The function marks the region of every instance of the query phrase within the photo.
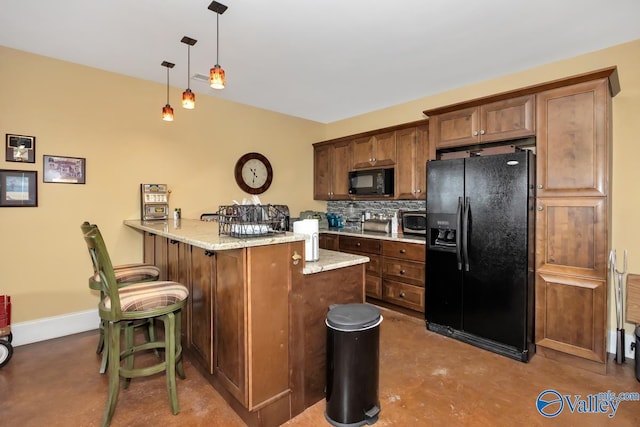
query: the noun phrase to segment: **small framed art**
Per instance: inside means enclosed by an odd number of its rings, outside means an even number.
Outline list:
[[[28,163],[35,163],[35,142],[36,138],[34,136],[30,136],[10,134],[6,134],[6,161]]]
[[[9,170],[0,170],[0,207],[37,207],[37,171]]]
[[[86,184],[86,162],[85,158],[80,158],[60,156],[44,155],[43,158],[43,166],[44,176],[43,181],[46,183],[58,183],[81,184]]]

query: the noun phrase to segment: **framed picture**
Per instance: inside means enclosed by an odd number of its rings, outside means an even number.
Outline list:
[[[37,206],[37,171],[5,170],[0,170],[0,207],[33,207]]]
[[[86,162],[85,158],[79,158],[58,156],[44,155],[43,167],[44,175],[43,181],[46,183],[59,183],[82,184],[86,183],[85,166]]]
[[[35,137],[33,136],[18,135],[12,134],[6,134],[6,161],[29,163],[35,163]]]

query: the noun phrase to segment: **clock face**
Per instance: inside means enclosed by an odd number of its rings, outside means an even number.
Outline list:
[[[240,158],[236,164],[235,169],[235,178],[237,183],[242,189],[250,194],[260,194],[267,190],[271,184],[273,176],[272,166],[266,157],[259,153],[247,153]]]

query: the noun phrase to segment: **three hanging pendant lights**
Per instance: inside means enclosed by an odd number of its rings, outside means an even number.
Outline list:
[[[213,1],[207,8],[216,13],[216,64],[210,70],[210,74],[209,83],[212,88],[220,90],[224,88],[226,83],[225,72],[223,68],[219,65],[219,16],[225,12],[228,7],[220,3]],[[182,106],[186,109],[195,109],[195,94],[190,88],[190,50],[198,41],[185,35],[180,41],[188,46],[188,56],[187,61],[188,67],[187,84],[187,88],[182,95]],[[162,110],[162,119],[165,121],[174,121],[173,109],[170,104],[169,99],[169,70],[176,65],[167,61],[163,61],[161,65],[167,68],[167,99],[166,104]]]

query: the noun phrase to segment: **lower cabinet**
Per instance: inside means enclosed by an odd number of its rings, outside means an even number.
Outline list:
[[[212,331],[215,326],[213,314],[214,294],[214,273],[216,269],[214,252],[197,247],[190,246],[190,279],[188,286],[190,292],[187,312],[188,318],[187,335],[188,339],[187,346],[195,356],[199,358],[201,363],[206,369],[209,374],[213,374],[213,348]]]
[[[366,267],[365,281],[366,297],[390,304],[390,308],[401,307],[415,312],[424,313],[425,305],[424,295],[425,283],[425,244],[351,236],[339,235],[339,251],[367,256],[370,260]]]

